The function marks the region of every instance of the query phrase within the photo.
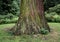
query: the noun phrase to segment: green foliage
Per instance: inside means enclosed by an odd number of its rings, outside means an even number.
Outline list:
[[[60,22],[60,16],[59,15],[55,15],[54,18],[57,23],[57,21]]]
[[[18,13],[20,9],[19,10],[19,6],[16,0],[8,0],[10,1],[6,0],[0,0],[0,15],[7,15],[9,13],[15,14],[13,15],[20,14]]]
[[[59,4],[55,6],[48,9],[50,10],[47,11],[52,12],[57,12],[55,13],[60,14],[60,4]]]
[[[46,19],[50,22],[60,22],[60,4],[57,5],[53,7],[49,8],[50,9],[45,12]]]
[[[3,23],[8,23],[9,21],[9,23],[13,22],[13,23],[17,21],[17,20],[12,19],[18,17],[18,16],[20,13],[20,5],[17,3],[19,3],[18,0],[0,0],[0,24]]]
[[[16,23],[18,19],[18,17],[10,19],[5,18],[7,19],[2,19],[0,20],[0,24],[4,24],[11,23]]]
[[[41,28],[40,31],[40,33],[45,35],[49,33],[49,31],[43,28]]]
[[[16,17],[17,15],[17,18],[20,13],[20,1],[22,0],[0,0],[0,24],[2,20],[2,23],[4,20],[5,22],[7,18],[9,20]],[[60,15],[60,0],[56,1],[58,0],[51,0],[47,1],[49,0],[44,0],[44,6],[46,17],[46,19],[50,22],[60,22],[60,17],[59,18]],[[55,15],[58,14],[59,16]],[[57,16],[57,17],[56,18],[56,16]]]
[[[47,15],[45,15],[47,20],[50,22],[56,21],[55,20],[53,16],[54,16],[58,13],[54,12],[50,12],[52,13],[44,13]]]
[[[47,21],[52,22],[60,22],[60,15],[59,15],[54,12],[50,13],[45,15],[47,20]],[[55,13],[54,15],[52,14]]]
[[[56,1],[58,0],[51,0],[47,1],[49,0],[44,0],[44,4],[45,8],[44,6],[45,10],[45,11],[49,9],[51,7],[53,7],[59,4],[60,4],[60,0]]]

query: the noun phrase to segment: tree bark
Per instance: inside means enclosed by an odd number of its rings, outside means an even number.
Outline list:
[[[47,23],[45,18],[44,11],[43,1],[41,0],[21,0],[20,5],[20,13],[19,18],[16,25],[15,26],[13,30],[14,34],[18,35],[21,34],[32,34],[32,33],[36,34],[40,33],[40,29],[43,28],[47,29],[50,33],[50,29]]]

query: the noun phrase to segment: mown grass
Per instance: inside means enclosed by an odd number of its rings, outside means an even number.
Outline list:
[[[3,28],[9,28],[10,26],[10,28],[14,26],[16,24],[10,23],[12,24],[2,24],[0,25],[0,29]]]
[[[59,32],[60,32],[60,23],[48,23],[50,27]]]
[[[5,30],[6,28],[10,28],[14,26],[16,24],[4,24],[0,25],[0,42],[60,42],[60,33],[59,35],[60,29],[60,23],[48,23],[50,27],[55,31],[53,32],[52,32],[47,35],[40,35],[42,34],[38,35],[32,35],[34,36],[30,35],[25,35],[15,36],[10,33],[9,33],[6,31]]]

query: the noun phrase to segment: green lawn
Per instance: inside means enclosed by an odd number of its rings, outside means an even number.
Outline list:
[[[13,26],[16,25],[12,23],[10,24],[2,24],[0,25],[0,29],[3,28],[8,28]]]
[[[50,33],[47,35],[40,35],[42,34],[38,35],[38,37],[35,36],[37,35],[32,36],[26,35],[17,36],[13,36],[12,34],[5,31],[4,29],[13,27],[15,24],[4,24],[0,25],[0,42],[60,42],[60,33],[59,35],[60,29],[60,23],[48,23],[50,27],[51,28],[55,31],[51,33]]]
[[[48,23],[51,28],[59,32],[60,32],[60,23]]]

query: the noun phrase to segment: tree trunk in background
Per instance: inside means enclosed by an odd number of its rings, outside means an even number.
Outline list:
[[[40,29],[43,28],[44,28],[48,30],[50,33],[50,29],[45,19],[44,11],[43,2],[42,0],[21,0],[20,7],[20,13],[19,18],[16,25],[15,26],[13,30],[14,34],[18,35],[21,34],[32,34],[32,33],[36,34],[40,33]]]

